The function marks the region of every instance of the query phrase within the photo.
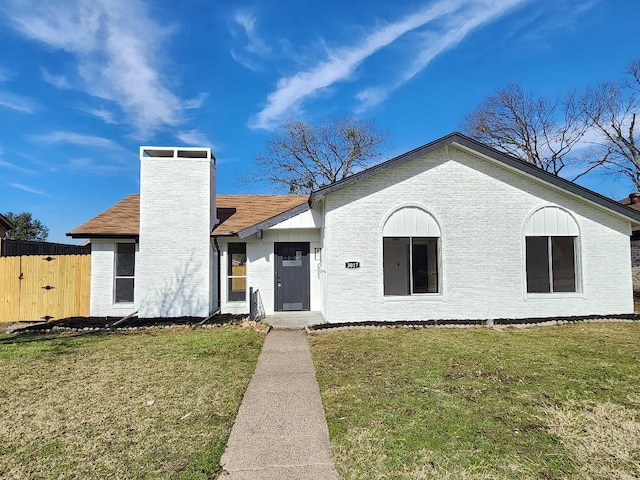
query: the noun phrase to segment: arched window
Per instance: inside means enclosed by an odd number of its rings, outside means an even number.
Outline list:
[[[526,246],[526,280],[528,293],[545,293],[574,292],[578,291],[577,273],[579,228],[574,218],[566,211],[558,207],[549,206],[540,209],[533,213],[525,225],[524,231]]]
[[[394,212],[387,220],[383,228],[383,261],[384,295],[388,296],[439,293],[439,279],[438,264],[440,229],[434,218],[428,212],[416,207],[404,207]]]

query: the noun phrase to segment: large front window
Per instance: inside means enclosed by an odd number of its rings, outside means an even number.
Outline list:
[[[428,237],[383,237],[383,246],[384,295],[410,295],[415,294],[438,293],[438,238]]]
[[[134,286],[135,264],[135,243],[116,243],[115,270],[115,280],[114,297],[115,303],[132,303],[134,300]]]
[[[577,292],[576,274],[575,236],[527,236],[526,241],[526,257],[527,293],[534,293]]]
[[[230,243],[228,246],[228,270],[227,274],[228,280],[228,301],[246,301],[246,243]]]

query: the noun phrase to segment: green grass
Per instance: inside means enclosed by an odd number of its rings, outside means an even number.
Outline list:
[[[160,478],[203,479],[215,478],[228,436],[243,395],[254,369],[263,340],[256,331],[237,328],[199,329],[177,328],[140,331],[133,333],[114,333],[82,335],[0,335],[0,412],[0,478]]]
[[[598,324],[592,323],[528,329],[395,329],[340,331],[312,335],[310,340],[338,470],[344,479],[640,479],[640,324],[618,323]]]

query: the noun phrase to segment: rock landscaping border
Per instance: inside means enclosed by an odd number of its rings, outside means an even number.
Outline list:
[[[384,322],[380,321],[354,322],[329,323],[314,325],[306,327],[308,333],[320,332],[328,330],[359,329],[388,328],[425,328],[430,327],[453,328],[468,328],[480,326],[494,327],[519,327],[548,326],[586,322],[631,322],[640,321],[640,314],[620,314],[616,315],[601,315],[558,317],[537,317],[518,319],[509,318],[493,319],[461,319],[457,320],[447,319],[436,320],[436,319],[425,320]]]

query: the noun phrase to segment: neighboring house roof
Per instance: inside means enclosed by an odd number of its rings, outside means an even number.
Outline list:
[[[619,201],[622,204],[628,206],[628,207],[637,211],[640,211],[640,194],[636,193],[632,193],[627,197]],[[632,226],[632,235],[634,240],[640,237],[640,226]]]
[[[216,200],[217,213],[220,223],[214,228],[213,235],[233,235],[257,224],[262,224],[282,214],[302,205],[308,206],[308,196],[298,195],[217,195]],[[132,194],[75,229],[66,234],[75,238],[124,237],[135,237],[139,235],[139,194]]]
[[[8,218],[1,214],[0,215],[0,226],[4,228],[4,230],[11,230],[15,228],[15,226]]]
[[[310,201],[311,205],[326,195],[383,172],[389,169],[420,157],[448,145],[454,144],[464,150],[468,150],[484,156],[510,169],[519,171],[542,182],[570,193],[624,217],[636,224],[640,224],[640,212],[556,175],[545,171],[532,164],[511,156],[507,155],[459,133],[455,132],[439,139],[398,156],[339,181],[320,188],[311,194]]]

